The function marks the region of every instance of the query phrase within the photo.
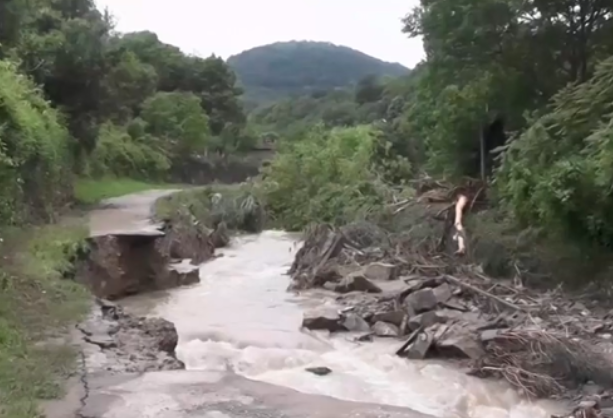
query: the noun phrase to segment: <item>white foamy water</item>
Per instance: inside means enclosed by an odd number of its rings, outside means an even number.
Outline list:
[[[296,296],[286,291],[290,279],[285,275],[298,248],[295,237],[280,232],[268,231],[259,235],[237,238],[232,247],[221,251],[224,256],[203,265],[201,269],[201,284],[174,290],[161,300],[156,301],[155,314],[174,322],[180,337],[177,353],[188,369],[232,371],[252,379],[292,388],[300,392],[325,395],[349,401],[356,401],[406,407],[441,418],[545,418],[556,412],[553,405],[543,402],[532,404],[521,400],[514,391],[502,383],[481,380],[439,363],[401,359],[393,354],[401,342],[394,340],[381,340],[370,343],[354,343],[348,335],[327,335],[300,331],[303,312],[310,307],[334,303],[330,295],[320,292]],[[313,366],[326,366],[333,370],[330,375],[319,377],[303,370]]]

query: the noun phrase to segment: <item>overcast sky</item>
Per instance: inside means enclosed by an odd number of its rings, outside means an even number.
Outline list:
[[[420,0],[199,0],[175,0],[169,1],[137,0],[95,0],[100,8],[107,7],[115,17],[117,29],[122,32],[146,30],[156,32],[162,41],[178,46],[185,52],[206,56],[214,53],[224,58],[250,48],[278,41],[301,40],[326,41],[351,47],[386,61],[399,62],[409,67],[413,66],[423,58],[423,49],[419,40],[407,38],[401,31],[401,19]]]

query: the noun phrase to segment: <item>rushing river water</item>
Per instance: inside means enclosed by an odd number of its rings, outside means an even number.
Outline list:
[[[249,378],[291,388],[304,393],[319,394],[346,400],[405,407],[440,418],[545,418],[556,412],[549,403],[531,404],[521,400],[514,391],[503,384],[470,377],[451,367],[428,361],[409,361],[393,355],[399,344],[396,340],[380,340],[370,343],[354,343],[348,335],[329,336],[323,333],[310,333],[300,330],[303,311],[324,304],[334,305],[334,299],[326,293],[312,292],[296,296],[286,291],[289,281],[285,274],[298,248],[296,237],[280,232],[268,231],[259,235],[236,238],[232,247],[222,250],[223,256],[204,264],[201,269],[201,282],[195,286],[176,289],[155,298],[139,298],[131,304],[133,309],[144,310],[174,322],[180,337],[177,353],[188,369],[231,371]],[[326,366],[333,370],[330,375],[319,377],[303,370],[312,366]]]

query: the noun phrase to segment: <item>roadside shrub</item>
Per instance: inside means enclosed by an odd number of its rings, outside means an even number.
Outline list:
[[[278,153],[269,166],[264,169],[262,189],[268,211],[278,225],[290,230],[299,230],[312,222],[323,222],[335,224],[343,224],[366,218],[374,212],[381,211],[388,189],[377,172],[375,157],[377,134],[372,127],[364,126],[327,130],[319,125],[298,139],[281,145]]]
[[[613,82],[613,57],[602,62],[591,79],[584,83],[570,86],[560,91],[552,100],[547,113],[530,120],[530,125],[511,145],[504,157],[496,176],[497,189],[503,204],[522,225],[541,225],[553,234],[563,234],[575,241],[587,246],[596,245],[611,248],[613,244],[613,219],[610,215],[613,210]]]
[[[69,150],[69,135],[59,115],[43,98],[42,94],[27,77],[18,73],[15,65],[7,61],[0,61],[0,224],[17,224],[33,220],[50,221],[54,216],[56,209],[68,202],[72,191],[71,182],[72,167]]]
[[[265,209],[256,189],[250,182],[232,185],[214,185],[181,191],[161,199],[156,203],[155,212],[157,218],[162,219],[167,218],[172,219],[180,212],[187,211],[191,217],[200,224],[212,229],[216,227],[220,222],[224,222],[229,230],[254,233],[263,230],[265,225]]]

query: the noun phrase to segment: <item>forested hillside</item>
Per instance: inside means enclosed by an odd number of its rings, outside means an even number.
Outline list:
[[[281,42],[254,48],[228,58],[228,63],[235,71],[245,91],[245,101],[259,103],[268,102],[291,95],[308,94],[327,91],[332,89],[349,87],[368,75],[385,76],[399,76],[407,73],[408,69],[397,63],[388,63],[350,48],[323,42],[301,41]]]
[[[97,9],[92,0],[38,0],[33,3],[20,0],[8,0],[0,3],[0,141],[0,224],[17,223],[36,218],[49,219],[56,209],[70,201],[74,176],[125,176],[150,180],[166,180],[169,170],[190,155],[203,154],[209,150],[233,151],[252,140],[245,133],[245,116],[239,103],[241,90],[237,88],[235,75],[222,59],[214,56],[203,58],[186,55],[179,48],[162,43],[153,32],[119,34],[114,31],[111,17]]]

